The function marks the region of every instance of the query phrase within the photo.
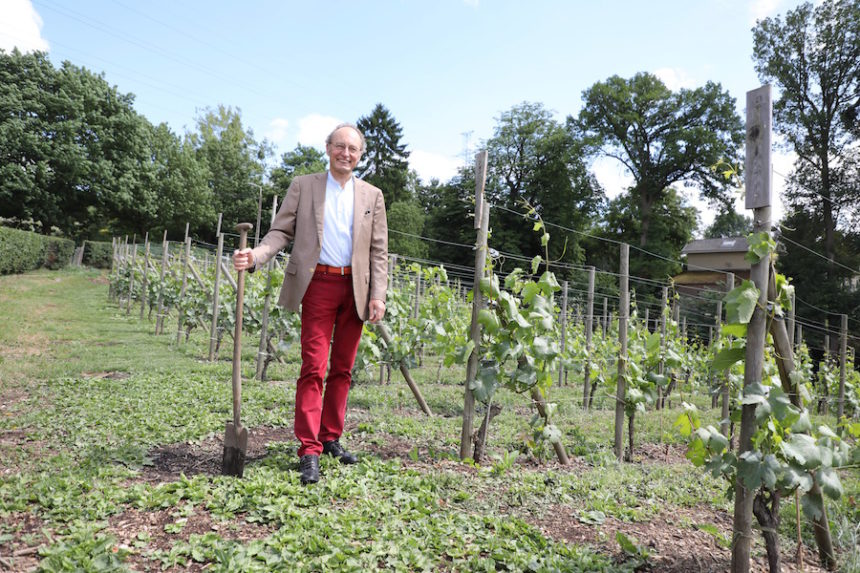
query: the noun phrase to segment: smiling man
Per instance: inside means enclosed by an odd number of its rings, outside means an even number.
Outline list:
[[[356,456],[344,449],[339,440],[343,431],[351,375],[364,321],[377,322],[384,316],[387,284],[388,233],[385,206],[381,190],[355,177],[353,172],[365,148],[365,137],[353,124],[341,124],[326,138],[326,152],[331,163],[326,173],[296,177],[291,184],[271,228],[257,247],[233,252],[235,270],[257,269],[293,241],[279,300],[279,305],[301,314],[301,371],[297,382],[294,429],[299,445],[301,481],[304,485],[319,481],[319,456],[324,452],[347,464],[357,463]]]

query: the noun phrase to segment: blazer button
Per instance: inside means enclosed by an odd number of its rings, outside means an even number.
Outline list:
[[[315,267],[310,267],[309,270],[310,273],[314,273],[315,271]]]

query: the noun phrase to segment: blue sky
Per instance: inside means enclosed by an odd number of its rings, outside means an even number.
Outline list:
[[[412,166],[426,180],[434,176],[446,181],[492,132],[499,114],[524,101],[541,102],[561,120],[580,111],[582,91],[614,74],[627,78],[640,71],[654,72],[672,88],[700,86],[709,80],[721,83],[737,100],[742,115],[745,92],[761,85],[753,69],[751,28],[758,18],[782,14],[800,4],[797,0],[557,1],[442,0],[430,1],[383,0],[359,2],[260,1],[236,2],[185,0],[0,0],[0,49],[47,50],[55,66],[66,60],[99,72],[122,92],[136,94],[135,108],[154,123],[167,122],[178,134],[192,128],[200,110],[222,104],[240,108],[244,124],[274,144],[279,155],[301,143],[321,148],[324,135],[339,121],[355,121],[381,101],[401,124]],[[602,159],[592,167],[611,197],[621,191],[629,180],[617,164]],[[791,156],[776,154],[773,169],[787,175],[791,167]],[[783,182],[779,175],[773,177],[775,201]],[[775,215],[782,213],[777,200]]]

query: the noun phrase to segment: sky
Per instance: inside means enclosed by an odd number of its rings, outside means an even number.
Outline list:
[[[300,143],[322,149],[325,136],[335,124],[368,115],[378,102],[386,106],[402,128],[411,166],[425,182],[434,177],[446,182],[491,137],[499,115],[524,101],[542,103],[560,121],[580,111],[583,90],[615,74],[627,79],[640,71],[655,73],[672,89],[700,87],[707,81],[719,82],[735,99],[742,118],[746,92],[762,85],[753,68],[751,29],[759,19],[783,14],[799,5],[799,0],[686,0],[626,1],[402,0],[330,1],[256,0],[241,2],[186,0],[0,0],[0,49],[44,50],[56,67],[66,60],[101,74],[122,93],[135,93],[135,109],[155,124],[166,122],[178,135],[193,129],[201,111],[223,104],[240,110],[243,124],[273,145],[278,157]],[[602,158],[591,167],[610,198],[623,191],[632,181],[616,161]],[[779,195],[792,164],[791,154],[774,152],[773,218],[783,214]],[[706,225],[714,214],[690,195]]]

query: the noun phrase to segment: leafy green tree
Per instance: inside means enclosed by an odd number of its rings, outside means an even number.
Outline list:
[[[0,216],[21,220],[29,219],[46,231],[53,229],[73,237],[88,236],[105,227],[117,232],[130,229],[134,220],[153,214],[157,207],[157,197],[147,185],[149,168],[147,137],[149,123],[132,109],[133,95],[120,93],[99,75],[65,62],[60,69],[55,69],[44,53],[22,54],[16,50],[9,54],[0,51]]]
[[[728,203],[731,197],[727,190],[728,181],[710,168],[721,159],[736,162],[740,146],[744,139],[743,123],[735,110],[735,100],[717,84],[709,82],[700,88],[671,92],[659,78],[649,73],[639,73],[629,79],[613,76],[588,88],[583,95],[584,105],[577,119],[568,118],[569,126],[584,137],[594,155],[603,155],[618,160],[632,175],[634,182],[628,192],[637,203],[638,227],[638,246],[650,246],[649,236],[657,213],[673,185],[680,184],[697,187],[702,197],[713,203]]]
[[[210,236],[217,216],[215,212],[213,192],[209,186],[210,174],[204,164],[197,160],[195,149],[187,138],[184,142],[163,123],[150,129],[150,144],[153,169],[148,184],[157,196],[157,210],[154,216],[139,219],[135,230],[139,235],[146,231],[154,231],[167,230],[171,237],[183,236],[186,223],[193,236]]]
[[[402,128],[386,107],[379,102],[368,116],[361,117],[356,124],[366,138],[366,150],[357,168],[358,176],[382,190],[387,204],[412,199],[413,192],[409,185],[409,177],[408,158],[410,153],[402,141]]]
[[[540,236],[532,231],[533,221],[525,220],[521,214],[527,211],[526,204],[533,206],[550,226],[550,258],[578,263],[584,256],[579,246],[580,239],[576,232],[588,227],[598,214],[603,200],[603,193],[583,162],[580,143],[539,103],[523,102],[498,117],[494,135],[487,143],[489,155],[487,197],[490,203],[502,208],[491,210],[492,246],[501,251],[529,257],[543,253]]]
[[[681,271],[681,265],[677,261],[683,248],[691,239],[697,224],[697,209],[687,204],[683,196],[671,187],[663,192],[661,201],[653,206],[650,234],[647,250],[659,256],[636,256],[635,251],[630,251],[630,275],[664,281]],[[609,202],[601,235],[607,238],[632,244],[641,236],[643,220],[640,202],[630,193],[620,195]],[[607,249],[605,244],[596,246],[589,251],[589,262],[600,268],[618,268],[618,248]],[[637,292],[652,299],[658,296],[657,290],[648,287],[648,283],[637,285]]]
[[[762,81],[773,83],[778,87],[779,98],[774,102],[775,127],[785,138],[790,149],[798,155],[788,192],[789,203],[796,208],[813,212],[813,220],[823,226],[823,241],[816,240],[808,245],[821,243],[823,252],[831,261],[836,259],[838,228],[857,223],[860,190],[855,179],[860,159],[857,148],[857,111],[860,107],[860,4],[855,0],[825,0],[816,7],[806,2],[784,16],[760,20],[753,30],[755,67]],[[832,262],[827,267],[827,274],[833,276],[839,272]]]
[[[752,232],[752,219],[735,211],[733,207],[729,206],[720,210],[711,225],[707,227],[704,233],[704,238],[725,238],[730,237],[745,236]]]
[[[197,132],[191,134],[190,139],[196,151],[198,161],[203,162],[210,174],[209,186],[213,193],[215,211],[223,213],[222,228],[227,230],[240,221],[256,222],[259,198],[264,172],[264,162],[271,154],[271,149],[264,143],[258,143],[254,138],[252,130],[243,128],[240,110],[221,105],[216,109],[207,108],[197,120]]]
[[[474,211],[475,176],[473,165],[460,170],[449,182],[443,184],[435,180],[419,187],[419,195],[423,209],[426,214],[423,236],[433,239],[428,245],[428,259],[464,266],[474,266],[475,254],[472,248],[476,240],[473,215]]]
[[[387,209],[387,214],[389,233],[389,252],[412,258],[426,258],[429,252],[428,244],[421,238],[424,229],[425,215],[420,206],[413,201],[399,201],[391,204]]]
[[[295,149],[282,155],[280,165],[274,168],[270,174],[270,182],[280,196],[284,195],[295,177],[309,174],[322,172],[327,169],[327,161],[325,153],[311,146],[297,144]]]

